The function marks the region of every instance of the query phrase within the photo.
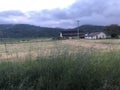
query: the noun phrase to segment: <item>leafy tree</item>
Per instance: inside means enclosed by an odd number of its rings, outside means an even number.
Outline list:
[[[118,36],[119,34],[120,36],[120,26],[115,24],[113,24],[109,26],[106,26],[104,30],[106,33],[107,34],[111,35],[112,38],[117,38]]]

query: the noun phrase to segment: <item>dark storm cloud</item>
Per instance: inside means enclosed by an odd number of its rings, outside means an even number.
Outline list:
[[[51,27],[66,27],[66,28],[72,25],[73,23],[73,21],[71,15],[68,14],[70,13],[66,10],[56,9],[52,10],[45,10],[38,12],[29,12],[30,17],[28,18],[33,21],[31,22],[36,25],[46,26]]]
[[[22,23],[27,22],[29,24],[33,24],[42,26],[55,27],[63,27],[67,28],[70,27],[74,27],[78,24],[76,24],[76,20],[80,20],[80,24],[88,24],[101,25],[116,24],[120,24],[120,1],[118,0],[76,0],[76,2],[67,8],[63,9],[59,9],[48,10],[38,11],[34,11],[23,13],[19,11],[12,11],[0,12],[0,18],[1,22],[4,22],[9,21],[9,22],[11,21],[6,19],[11,19],[9,18],[13,17],[13,19],[18,19],[18,23]]]
[[[75,3],[68,8],[64,9],[45,10],[38,12],[31,12],[30,15],[31,16],[30,19],[33,19],[31,20],[38,22],[36,23],[42,25],[46,25],[50,26],[53,25],[53,26],[70,27],[74,27],[76,24],[76,20],[80,20],[80,24],[82,25],[83,24],[87,24],[102,25],[106,25],[115,23],[116,24],[120,24],[120,1],[118,0],[77,0]]]
[[[118,0],[78,0],[76,3],[71,6],[70,10],[73,14],[74,13],[76,19],[79,19],[81,22],[81,24],[91,24],[104,25],[116,23],[116,24],[120,24],[120,1]]]

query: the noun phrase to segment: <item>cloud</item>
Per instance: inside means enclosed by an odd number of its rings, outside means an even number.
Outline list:
[[[37,11],[45,9],[49,9],[50,10],[56,8],[63,8],[67,7],[72,4],[75,0],[0,0],[0,11],[9,10],[19,10],[24,12],[27,11],[33,11],[31,10],[36,11]]]
[[[23,16],[24,14],[22,12],[18,11],[3,11],[1,12],[0,13],[0,17],[4,17],[15,16]]]
[[[41,26],[52,27],[64,27],[62,28],[76,27],[77,25],[77,20],[80,20],[80,25],[87,24],[101,25],[116,24],[120,24],[120,1],[118,0],[75,0],[77,1],[70,6],[66,8],[62,9],[58,8],[50,10],[35,11],[24,12],[24,13],[20,11],[10,11],[0,12],[0,18],[1,22],[0,23],[11,23],[25,23],[37,25]]]
[[[26,14],[19,11],[2,11],[4,12],[0,12],[0,23],[2,24],[13,23],[11,24],[18,23],[31,23],[28,21],[30,21],[27,16],[28,15],[24,15]]]
[[[76,19],[79,19],[81,22],[81,24],[92,24],[103,25],[114,24],[112,23],[120,24],[120,20],[119,22],[120,16],[120,1],[118,0],[79,0],[71,6],[70,10],[73,14],[74,13]]]
[[[120,9],[120,2],[119,0],[113,1],[115,0],[105,0],[107,1],[103,0],[78,0],[68,8],[64,9],[45,10],[38,12],[32,12],[31,17],[32,20],[37,22],[38,23],[44,26],[44,25],[60,27],[75,27],[77,25],[76,22],[78,20],[80,20],[80,25],[87,24],[102,25],[106,25],[115,23],[116,24],[120,24],[120,11],[119,13]],[[42,24],[41,23],[42,21]]]

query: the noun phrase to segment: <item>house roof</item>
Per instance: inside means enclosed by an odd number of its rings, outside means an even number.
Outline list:
[[[97,35],[101,33],[102,32],[93,32],[95,33],[90,33],[86,36],[91,37],[92,37]]]

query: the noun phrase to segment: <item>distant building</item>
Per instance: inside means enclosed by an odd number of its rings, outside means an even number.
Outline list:
[[[78,33],[78,31],[74,31],[70,30],[72,31],[61,31],[60,33],[60,37],[63,38],[79,38],[77,37],[81,38],[85,38],[85,33]]]
[[[107,35],[103,32],[92,32],[94,33],[85,34],[85,39],[103,39],[107,38]]]

